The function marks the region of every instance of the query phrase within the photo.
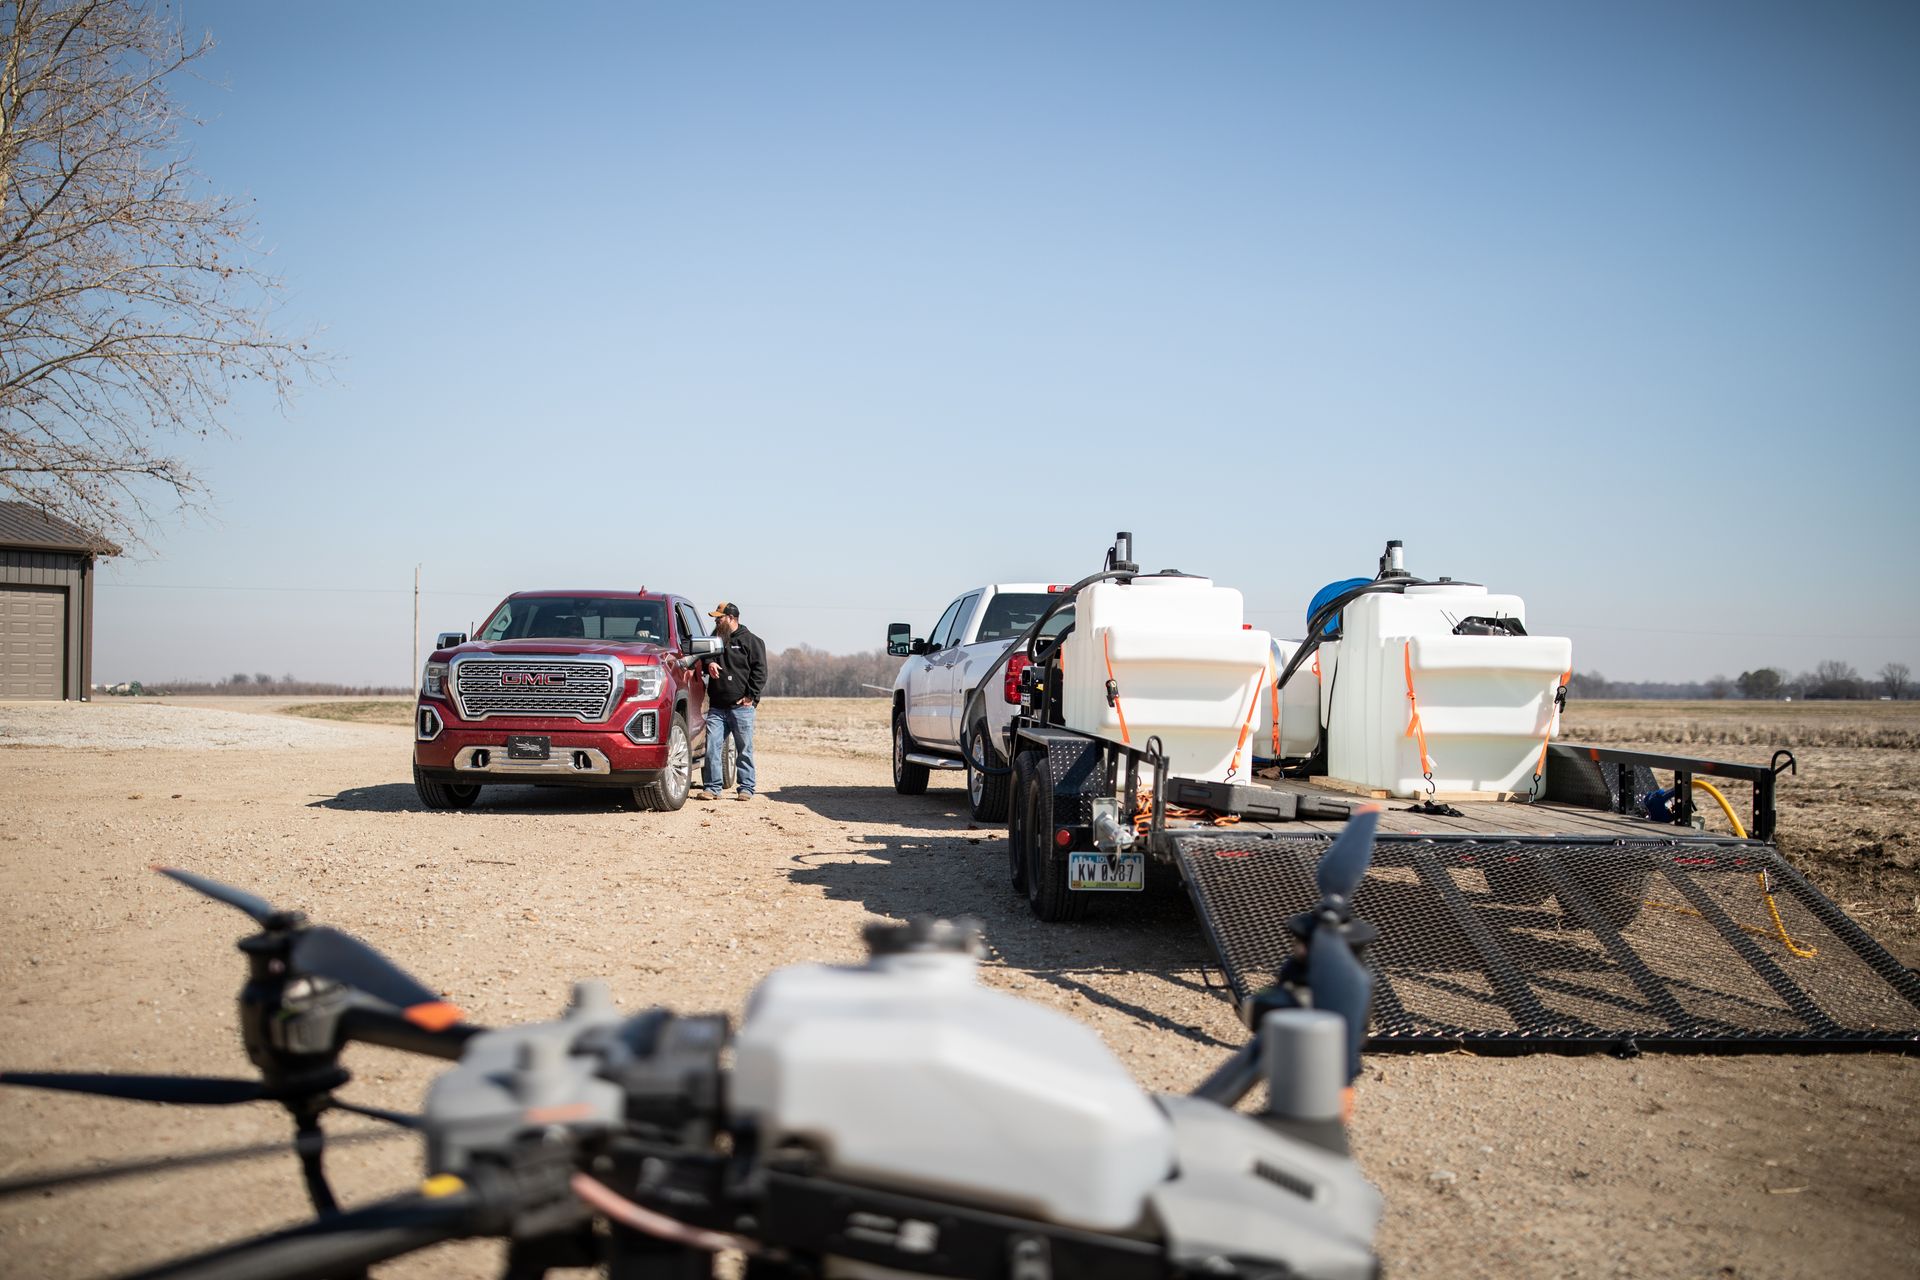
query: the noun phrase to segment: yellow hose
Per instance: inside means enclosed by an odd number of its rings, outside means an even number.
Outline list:
[[[1735,811],[1723,793],[1711,783],[1695,777],[1692,781],[1693,786],[1709,793],[1719,804],[1725,813],[1737,836],[1746,839],[1748,834]]]
[[[1798,958],[1811,959],[1817,955],[1817,948],[1799,946],[1789,935],[1768,886],[1767,878],[1763,872],[1757,878],[1773,923],[1780,939],[1789,952]],[[1691,785],[1705,791],[1718,802],[1739,838],[1747,839],[1747,832],[1735,811],[1723,793],[1711,783],[1699,778],[1694,778]]]

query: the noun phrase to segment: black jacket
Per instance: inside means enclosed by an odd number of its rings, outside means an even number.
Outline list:
[[[709,661],[718,661],[722,667],[718,676],[707,676],[706,687],[709,705],[717,709],[728,709],[745,703],[758,704],[768,677],[764,642],[742,625],[726,639],[722,653]]]

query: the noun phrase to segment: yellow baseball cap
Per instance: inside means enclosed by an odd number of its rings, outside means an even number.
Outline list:
[[[709,614],[709,618],[719,618],[723,616],[737,618],[741,615],[739,609],[733,602],[721,602]]]

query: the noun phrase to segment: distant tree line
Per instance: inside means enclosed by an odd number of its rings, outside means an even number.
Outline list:
[[[835,655],[803,644],[769,656],[767,695],[777,697],[829,697],[886,696],[902,661],[879,650],[847,655]]]
[[[768,697],[835,697],[884,696],[890,689],[901,660],[880,651],[838,656],[803,644],[769,657]],[[406,695],[415,691],[410,687],[353,685],[303,680],[294,675],[238,672],[220,681],[176,680],[162,684],[134,682],[102,687],[102,692],[154,696],[162,693],[187,696],[373,696]]]
[[[240,672],[218,681],[178,680],[161,683],[128,682],[104,687],[103,691],[111,694],[203,696],[378,696],[405,695],[414,692],[410,687],[355,685],[303,680],[292,674],[276,677],[268,673],[249,673]]]
[[[1598,672],[1575,672],[1568,689],[1574,697],[1594,699],[1757,700],[1864,700],[1886,697],[1898,700],[1916,697],[1916,689],[1907,663],[1887,662],[1873,678],[1862,677],[1851,664],[1830,660],[1819,663],[1812,671],[1793,676],[1772,666],[1742,672],[1736,677],[1717,675],[1701,682],[1652,682],[1610,681]]]

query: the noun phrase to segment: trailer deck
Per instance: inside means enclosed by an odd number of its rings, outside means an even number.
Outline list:
[[[1407,800],[1376,800],[1309,778],[1257,778],[1235,785],[1168,779],[1147,753],[1052,726],[1025,724],[1016,733],[1021,745],[1044,754],[1051,826],[1090,832],[1103,797],[1153,794],[1149,820],[1136,843],[1155,861],[1177,869],[1235,995],[1243,999],[1273,982],[1295,944],[1287,919],[1317,902],[1313,869],[1354,808],[1371,803],[1382,808],[1373,864],[1354,899],[1354,914],[1380,931],[1365,959],[1376,978],[1371,1051],[1584,1052],[1780,1052],[1885,1051],[1920,1054],[1920,981],[1787,863],[1772,844],[1776,778],[1794,766],[1786,752],[1759,766],[1555,743],[1535,801],[1453,799],[1450,813],[1423,811]],[[1692,824],[1695,777],[1746,785],[1751,809],[1746,836],[1711,833]],[[1674,776],[1652,807],[1666,822],[1646,817],[1658,768]],[[1034,860],[1045,834],[1019,831]]]

